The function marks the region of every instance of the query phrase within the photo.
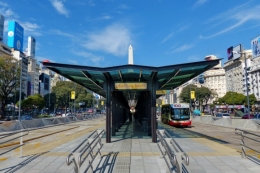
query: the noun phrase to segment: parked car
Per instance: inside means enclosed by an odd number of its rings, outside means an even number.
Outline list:
[[[194,118],[196,116],[201,116],[201,114],[194,113],[192,114]]]
[[[21,115],[20,119],[23,120],[32,120],[33,118],[29,115]]]
[[[244,119],[253,119],[254,117],[254,115],[252,114],[246,114],[241,118]]]
[[[93,109],[90,109],[86,112],[90,113],[93,113]]]
[[[230,114],[226,113],[218,113],[217,112],[216,117],[221,118],[230,118]]]

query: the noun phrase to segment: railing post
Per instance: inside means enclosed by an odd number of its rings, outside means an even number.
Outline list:
[[[246,158],[245,147],[244,148],[245,144],[244,137],[244,132],[241,132],[241,138],[242,152],[242,158]]]

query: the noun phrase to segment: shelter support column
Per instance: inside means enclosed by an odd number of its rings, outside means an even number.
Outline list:
[[[113,87],[113,83],[111,79],[110,80],[110,76],[106,75],[106,81],[104,85],[104,88],[106,92],[106,143],[111,143],[111,127],[112,111],[112,95],[111,97],[112,93],[111,92]]]
[[[157,129],[156,112],[156,94],[157,82],[156,78],[157,80],[157,73],[155,72],[154,71],[151,83],[151,124],[152,138],[152,142],[156,143],[157,141],[156,129]]]

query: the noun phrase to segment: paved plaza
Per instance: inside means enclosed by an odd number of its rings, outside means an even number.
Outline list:
[[[76,123],[64,126],[54,127],[52,129],[44,129],[42,131],[32,131],[30,136],[26,136],[28,141],[23,148],[23,157],[19,158],[19,148],[8,154],[0,157],[0,172],[11,173],[11,172],[22,173],[73,173],[73,164],[66,166],[66,158],[70,152],[74,150],[88,135],[96,129],[104,129],[105,125],[105,117],[101,120],[85,121],[80,123]],[[94,172],[99,173],[154,173],[164,173],[169,172],[165,162],[156,143],[152,143],[150,137],[145,135],[144,129],[139,124],[132,122],[126,122],[112,138],[112,143],[105,143],[105,137],[102,138],[104,145],[101,150],[101,156],[97,155],[93,165]],[[230,146],[228,143],[220,140],[215,140],[207,134],[198,133],[193,132],[193,128],[188,129],[175,128],[159,123],[159,129],[166,129],[179,144],[185,152],[189,155],[190,161],[188,168],[191,173],[242,173],[259,172],[260,168],[259,160],[253,157],[243,159],[238,148]],[[64,129],[64,132],[40,138],[41,133],[54,130],[60,130]],[[82,172],[87,167],[88,159],[82,166]],[[38,140],[29,140],[29,138],[36,138],[38,134]],[[206,132],[211,129],[205,129]],[[92,172],[90,168],[88,172]]]

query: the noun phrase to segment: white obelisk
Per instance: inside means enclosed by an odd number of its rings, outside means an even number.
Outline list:
[[[131,45],[129,46],[128,55],[128,64],[134,65],[133,64],[133,49]]]

